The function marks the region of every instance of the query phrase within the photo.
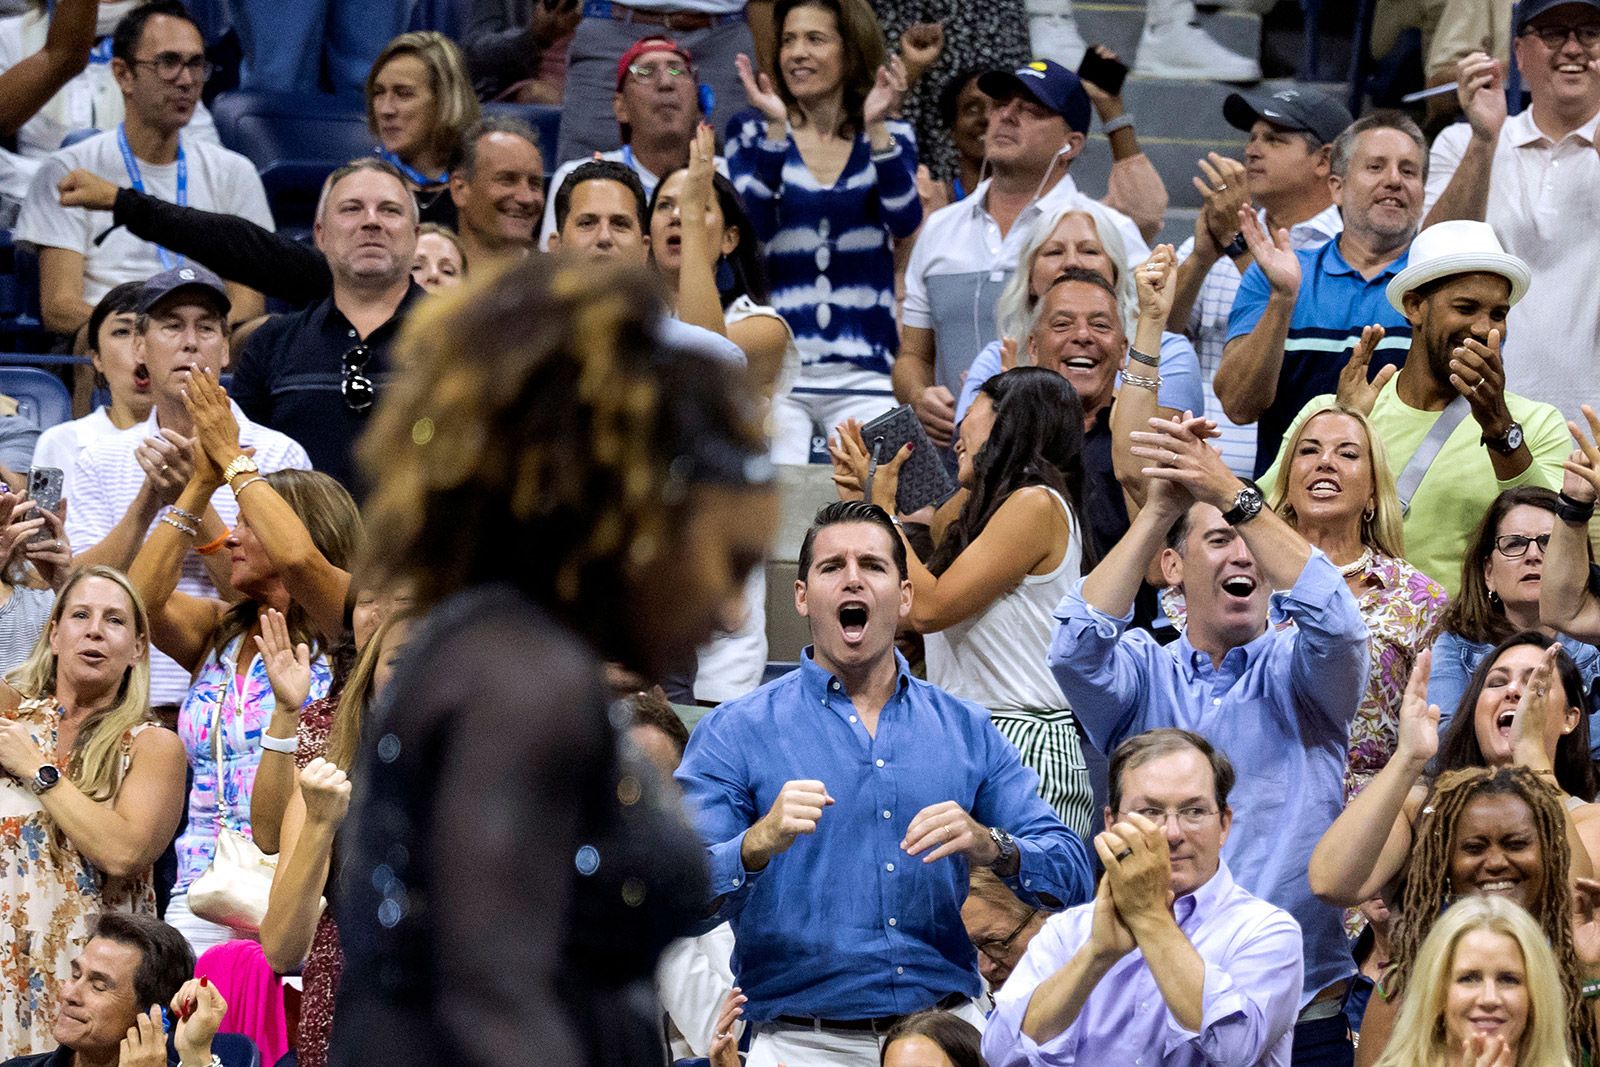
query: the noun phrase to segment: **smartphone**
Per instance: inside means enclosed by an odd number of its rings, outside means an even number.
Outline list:
[[[1118,60],[1104,58],[1091,47],[1085,54],[1078,71],[1079,77],[1083,80],[1091,83],[1109,95],[1114,97],[1120,94],[1129,70],[1127,65]]]
[[[896,503],[899,514],[909,514],[928,506],[942,504],[957,488],[910,405],[902,405],[870,421],[860,429],[870,457],[874,455],[881,466],[894,458],[905,444],[913,442],[913,450],[900,472]]]
[[[34,518],[42,510],[55,511],[61,500],[65,474],[60,468],[46,467],[34,467],[29,473],[28,496],[34,506],[27,517]],[[54,535],[46,525],[29,537],[29,544],[40,543],[53,539]]]

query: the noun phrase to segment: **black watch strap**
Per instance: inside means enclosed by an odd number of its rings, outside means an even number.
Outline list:
[[[1235,234],[1232,241],[1223,248],[1223,254],[1230,259],[1238,258],[1248,252],[1248,245],[1242,231]]]
[[[1231,526],[1236,526],[1257,516],[1265,507],[1264,495],[1252,479],[1244,479],[1244,487],[1237,495],[1233,507],[1223,513],[1223,520]]]

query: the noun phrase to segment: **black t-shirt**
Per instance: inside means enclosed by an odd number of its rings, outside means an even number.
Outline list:
[[[276,316],[258,329],[246,343],[230,391],[248,418],[291,436],[305,448],[315,469],[334,477],[354,493],[358,487],[353,452],[355,441],[364,431],[376,405],[361,413],[348,406],[341,391],[344,356],[364,343],[369,352],[364,371],[380,397],[389,374],[389,349],[410,307],[426,294],[412,281],[394,316],[363,339],[328,297],[299,312]]]

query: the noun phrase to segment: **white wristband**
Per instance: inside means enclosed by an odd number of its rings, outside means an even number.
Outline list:
[[[261,744],[263,749],[288,755],[296,754],[298,747],[298,737],[286,738],[280,738],[269,735],[264,732],[261,736]]]
[[[1134,118],[1132,114],[1127,112],[1104,123],[1102,129],[1103,134],[1107,136],[1124,128],[1130,128],[1134,126]]]

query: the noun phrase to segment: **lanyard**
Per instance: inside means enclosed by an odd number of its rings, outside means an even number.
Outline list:
[[[112,36],[108,35],[99,39],[90,51],[89,58],[91,64],[109,64],[112,58]]]
[[[117,133],[119,147],[131,186],[135,191],[142,193],[146,192],[138,162],[131,151],[125,132],[125,124],[119,124]],[[181,207],[188,206],[186,156],[180,137],[178,143],[176,161],[176,204]],[[157,245],[156,250],[164,270],[170,270],[184,262],[183,257],[175,257],[164,247]]]
[[[446,184],[450,179],[450,173],[447,169],[436,178],[428,177],[404,162],[394,153],[380,146],[375,146],[374,154],[397,169],[409,180],[419,188],[423,188]]]

